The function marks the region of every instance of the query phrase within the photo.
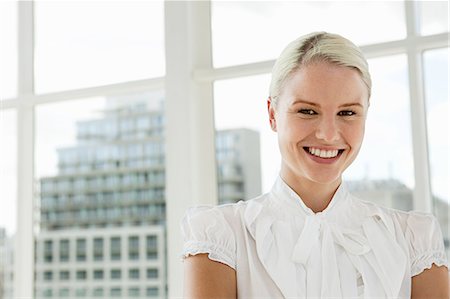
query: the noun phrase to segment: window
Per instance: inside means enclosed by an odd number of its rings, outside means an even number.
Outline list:
[[[95,288],[93,291],[93,297],[100,298],[98,297],[103,297],[104,295],[104,290],[101,288]]]
[[[139,258],[139,237],[135,236],[132,236],[128,238],[128,243],[129,259],[132,260],[138,260]]]
[[[0,110],[0,139],[2,144],[9,145],[7,146],[0,146],[0,190],[2,190],[2,209],[0,209],[0,227],[4,227],[8,238],[15,234],[16,228],[17,184],[17,115],[16,110],[10,109],[6,110]],[[2,79],[5,64],[3,62],[2,58],[4,47],[10,46],[2,43],[0,54],[0,65],[3,65],[0,69],[0,85],[2,86],[0,92],[0,99],[3,99],[3,86],[3,77]],[[0,34],[6,29],[1,25],[5,19],[3,19],[4,11],[0,9]],[[2,9],[7,5],[11,6],[16,3],[9,2],[1,2],[0,6]],[[7,78],[11,78],[11,74],[8,74]],[[1,35],[0,40],[5,36]]]
[[[59,274],[59,279],[62,281],[69,280],[70,278],[70,272],[68,271],[60,271]]]
[[[136,2],[124,4],[120,2],[98,2],[94,3],[82,2],[35,2],[36,27],[35,31],[36,41],[36,93],[43,93],[101,85],[161,76],[165,73],[164,52],[163,1],[152,1],[148,2]],[[100,14],[102,21],[97,21]]]
[[[0,65],[2,66],[0,69],[0,84],[2,87],[0,93],[0,98],[2,100],[15,97],[17,94],[17,33],[18,33],[17,26],[17,2],[11,1],[2,1],[0,4],[0,42],[2,46],[0,53]]]
[[[421,35],[439,34],[438,33],[448,32],[449,30],[448,23],[449,25],[449,5],[448,1],[419,1],[416,4],[419,12],[420,30]]]
[[[63,288],[59,290],[59,297],[62,298],[68,298],[70,293],[70,292],[68,288]]]
[[[140,277],[140,273],[139,269],[130,269],[129,272],[129,279],[139,279]]]
[[[96,280],[100,280],[104,278],[104,271],[102,270],[94,270],[93,275],[94,279]]]
[[[269,190],[278,174],[280,157],[275,133],[271,131],[268,121],[266,107],[267,92],[270,81],[270,75],[258,75],[247,77],[216,81],[214,85],[214,103],[216,135],[216,158],[219,171],[218,175],[219,191],[223,190],[221,186],[230,179],[220,170],[234,163],[241,164],[242,170],[246,177],[253,178],[252,182],[247,183],[247,194],[242,194],[246,200]],[[235,198],[224,193],[219,195],[219,201],[224,202],[240,200],[239,196]],[[238,94],[231,95],[231,90],[241,90]],[[240,140],[234,139],[240,134],[246,137]],[[237,180],[242,182],[243,178]],[[239,109],[232,108],[239,107]]]
[[[153,260],[151,259],[157,259],[158,254],[157,241],[157,237],[155,236],[147,236],[146,239],[146,243],[147,259]]]
[[[128,296],[131,297],[135,298],[140,297],[140,289],[137,287],[132,287],[128,289]]]
[[[51,271],[45,271],[44,274],[44,280],[47,281],[51,281],[53,278],[53,272]]]
[[[44,261],[49,263],[52,262],[53,258],[53,242],[50,240],[46,240],[44,243]]]
[[[450,195],[448,185],[450,180],[449,157],[450,148],[449,131],[449,89],[448,85],[449,77],[448,71],[449,61],[449,48],[441,48],[423,52],[426,110],[427,114],[428,144],[429,158],[431,174],[431,185],[433,197],[434,212],[440,222],[441,228],[447,247],[447,253],[450,257],[450,234],[448,222]]]
[[[44,293],[42,294],[44,298],[52,298],[53,296],[53,290],[51,289],[46,289],[42,292]]]
[[[93,253],[94,257],[94,261],[102,261],[103,259],[103,250],[104,243],[103,238],[94,238],[94,243],[93,241],[94,247]]]
[[[120,237],[114,237],[110,239],[111,241],[111,248],[110,246],[111,254],[111,260],[120,260],[121,258],[121,241]]]
[[[67,239],[63,239],[65,240],[60,240],[59,245],[59,249],[60,255],[59,255],[61,263],[62,262],[70,261],[69,260],[70,249],[69,246],[69,240]]]
[[[406,36],[406,30],[404,12],[404,5],[401,1],[391,2],[384,1],[356,2],[334,1],[329,2],[295,1],[286,1],[280,2],[270,1],[264,2],[254,1],[212,1],[211,9],[212,13],[212,35],[214,66],[221,67],[267,60],[276,58],[286,44],[301,35],[320,30],[332,32],[338,32],[360,45],[401,39]],[[383,15],[383,22],[379,22],[379,17]],[[341,22],[348,18],[353,22]]]
[[[86,280],[87,278],[87,271],[83,270],[80,270],[76,271],[76,276],[77,280]]]
[[[153,269],[153,268],[151,269],[147,269],[147,278],[150,279],[157,279],[158,277],[158,269]]]
[[[113,297],[121,297],[122,292],[121,288],[115,287],[116,288],[111,288],[110,291],[110,296]]]
[[[357,158],[343,176],[349,181],[349,187],[359,196],[375,202],[383,206],[404,210],[413,210],[412,191],[415,186],[412,147],[412,139],[407,71],[407,62],[406,55],[397,55],[373,59],[368,59],[372,77],[373,87],[367,119],[365,136],[361,150]],[[391,194],[392,196],[376,194],[382,190],[387,194]],[[355,189],[362,189],[365,191],[359,191]],[[383,140],[382,146],[379,140]],[[374,155],[378,159],[373,159]]]
[[[86,297],[87,291],[85,288],[79,288],[77,289],[76,289],[75,293],[76,297]]]
[[[159,288],[157,287],[148,287],[146,290],[146,296],[149,297],[155,297],[159,296]]]
[[[76,257],[77,261],[86,261],[86,240],[84,239],[77,239],[76,242]]]
[[[110,275],[111,279],[121,279],[121,270],[119,269],[112,269]]]

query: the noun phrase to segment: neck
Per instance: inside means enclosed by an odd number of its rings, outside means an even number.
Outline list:
[[[322,212],[328,206],[341,182],[340,178],[337,180],[330,183],[320,183],[312,181],[305,179],[301,179],[291,176],[280,173],[281,178],[283,179],[288,186],[296,192],[307,207],[311,209],[315,213]]]

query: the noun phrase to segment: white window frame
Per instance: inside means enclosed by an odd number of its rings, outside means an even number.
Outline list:
[[[34,276],[34,239],[33,235],[34,195],[34,110],[39,104],[89,97],[131,93],[166,88],[166,179],[168,246],[168,281],[170,298],[182,297],[183,274],[179,255],[182,247],[179,222],[187,206],[217,202],[216,174],[214,149],[213,82],[218,80],[270,73],[274,60],[213,69],[211,47],[211,17],[209,1],[187,2],[165,1],[166,76],[162,77],[39,95],[34,94],[33,61],[34,31],[33,1],[18,1],[18,97],[1,102],[0,109],[14,109],[17,113],[17,186],[17,227],[15,241],[14,296],[18,298],[33,298]],[[416,1],[404,1],[407,35],[405,39],[360,47],[368,58],[379,57],[403,53],[407,55],[409,85],[415,180],[414,197],[414,209],[432,213],[432,202],[430,182],[422,58],[423,51],[449,46],[449,33],[421,36],[418,32],[417,5]]]

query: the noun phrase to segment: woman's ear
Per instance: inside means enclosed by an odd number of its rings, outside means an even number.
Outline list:
[[[275,132],[277,132],[276,121],[275,115],[276,113],[273,101],[272,101],[271,97],[268,97],[267,102],[267,106],[269,118],[270,125],[271,129]]]

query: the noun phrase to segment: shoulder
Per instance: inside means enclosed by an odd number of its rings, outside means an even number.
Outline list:
[[[257,210],[259,206],[265,205],[268,201],[268,194],[264,194],[255,198],[244,201],[240,201],[236,203],[217,205],[218,206],[207,205],[192,207],[186,211],[182,221],[183,222],[189,221],[201,224],[204,223],[211,223],[217,221],[224,221],[231,225],[235,224],[247,213]]]
[[[436,217],[429,213],[414,211],[403,211],[380,206],[373,203],[361,200],[355,200],[354,207],[365,212],[365,217],[370,216],[379,217],[397,241],[399,243],[405,244],[405,248],[410,258],[411,276],[414,276],[422,272],[426,269],[430,269],[434,263],[438,266],[447,265],[447,261],[445,251],[442,234],[439,223]]]
[[[422,231],[423,230],[429,230],[434,228],[439,225],[437,220],[435,216],[431,214],[417,211],[404,211],[386,207],[367,201],[363,200],[351,195],[354,205],[353,205],[356,210],[360,211],[363,217],[379,216],[385,220],[390,222],[394,225],[398,226],[405,233],[411,229]]]
[[[257,202],[264,201],[264,196],[247,201],[243,201],[233,204],[228,204],[216,206],[200,206],[191,208],[187,210],[181,222],[181,229],[184,240],[183,258],[202,253],[207,253],[209,259],[220,262],[229,266],[234,269],[236,268],[236,255],[237,245],[242,239],[240,232],[244,231],[245,225],[244,218],[247,212],[252,210],[254,206]]]

